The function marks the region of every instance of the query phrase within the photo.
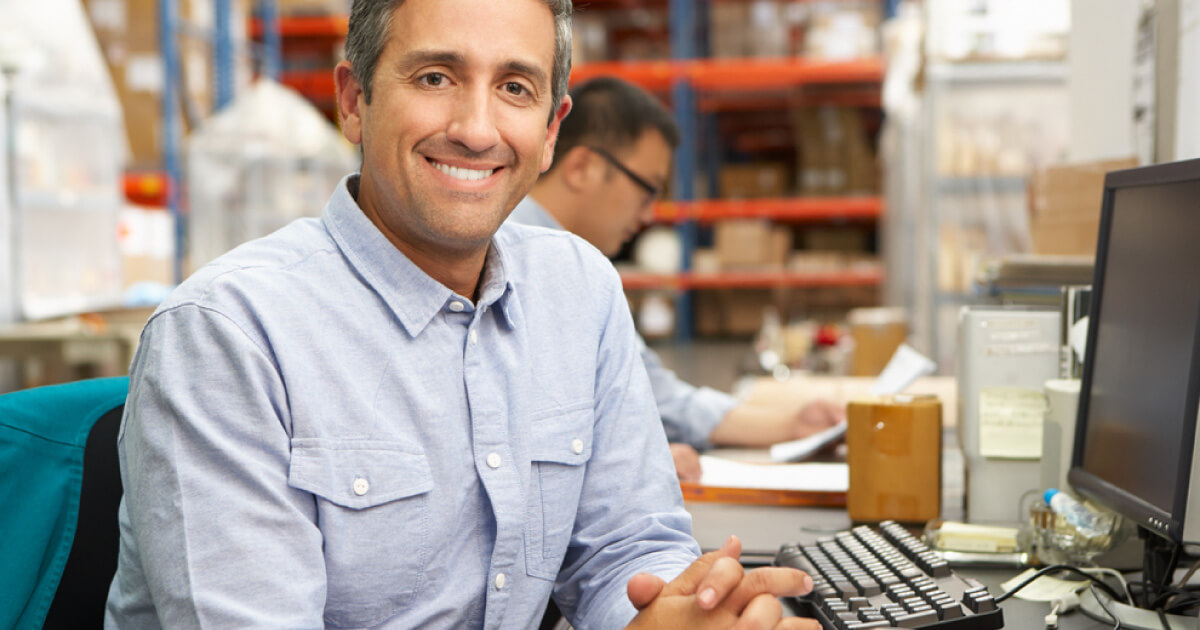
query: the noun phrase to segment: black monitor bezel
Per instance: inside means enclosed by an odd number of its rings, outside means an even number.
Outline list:
[[[1083,496],[1106,506],[1144,528],[1177,543],[1184,543],[1183,538],[1196,433],[1198,404],[1200,394],[1200,322],[1199,317],[1193,335],[1192,359],[1188,381],[1183,434],[1172,509],[1169,513],[1093,474],[1082,469],[1083,447],[1087,426],[1089,399],[1094,363],[1094,352],[1085,352],[1077,411],[1075,438],[1068,481]],[[1108,172],[1105,178],[1093,282],[1093,293],[1089,313],[1087,348],[1094,348],[1099,327],[1101,305],[1104,301],[1104,272],[1107,261],[1114,207],[1115,190],[1200,180],[1200,159],[1179,162]]]

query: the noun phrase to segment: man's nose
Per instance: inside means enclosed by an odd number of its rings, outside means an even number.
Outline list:
[[[447,133],[448,139],[475,153],[483,153],[500,142],[500,135],[495,120],[490,91],[488,88],[472,88],[464,91],[456,105]]]

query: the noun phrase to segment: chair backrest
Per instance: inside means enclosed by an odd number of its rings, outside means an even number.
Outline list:
[[[75,627],[99,627],[102,621],[104,601],[116,564],[117,544],[117,508],[121,494],[116,452],[116,434],[129,383],[126,377],[89,380],[31,389],[0,395],[0,506],[0,589],[0,628]],[[61,600],[55,599],[62,582]]]

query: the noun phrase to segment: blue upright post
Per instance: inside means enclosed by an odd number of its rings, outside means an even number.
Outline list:
[[[679,201],[689,201],[694,199],[693,183],[696,163],[696,103],[695,92],[686,77],[679,76],[673,79],[672,92],[673,109],[681,132],[681,141],[675,153],[675,167],[673,179],[674,198]],[[670,26],[670,41],[673,61],[683,61],[694,58],[696,39],[695,0],[670,0],[669,6]],[[675,337],[677,341],[689,341],[692,337],[691,294],[686,288],[680,288],[676,295],[676,326]],[[681,270],[689,271],[692,253],[696,245],[696,221],[688,219],[677,227],[682,246]]]
[[[183,256],[185,249],[185,222],[181,212],[180,201],[181,172],[178,153],[180,141],[177,115],[180,106],[179,85],[179,51],[177,34],[179,26],[175,0],[158,0],[160,49],[162,55],[164,78],[162,97],[162,153],[167,176],[168,206],[174,225],[175,244],[173,262],[173,279],[177,283],[183,280]]]
[[[214,0],[214,20],[215,24],[213,36],[215,96],[214,103],[214,111],[218,111],[232,101],[234,90],[233,53],[233,39],[230,26],[231,22],[231,13],[230,0]]]
[[[258,4],[260,21],[262,28],[263,56],[262,75],[277,81],[281,70],[281,43],[279,17],[276,0],[260,0]]]

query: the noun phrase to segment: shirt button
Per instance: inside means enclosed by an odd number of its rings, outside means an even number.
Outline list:
[[[572,449],[575,454],[582,454],[584,446],[582,440],[576,437],[571,444]]]
[[[500,467],[501,463],[501,456],[497,453],[493,452],[487,456],[486,461],[488,466],[494,469]]]
[[[464,304],[460,301],[452,301],[449,305],[450,310],[454,312],[462,312],[465,308]]]
[[[352,488],[353,492],[358,496],[365,495],[369,489],[369,482],[364,478],[358,477],[353,481]]]
[[[475,345],[477,342],[477,331],[473,328],[469,333],[469,340],[472,345]]]
[[[506,575],[503,573],[498,573],[496,576],[494,581],[496,589],[498,590],[503,588],[506,582]]]

